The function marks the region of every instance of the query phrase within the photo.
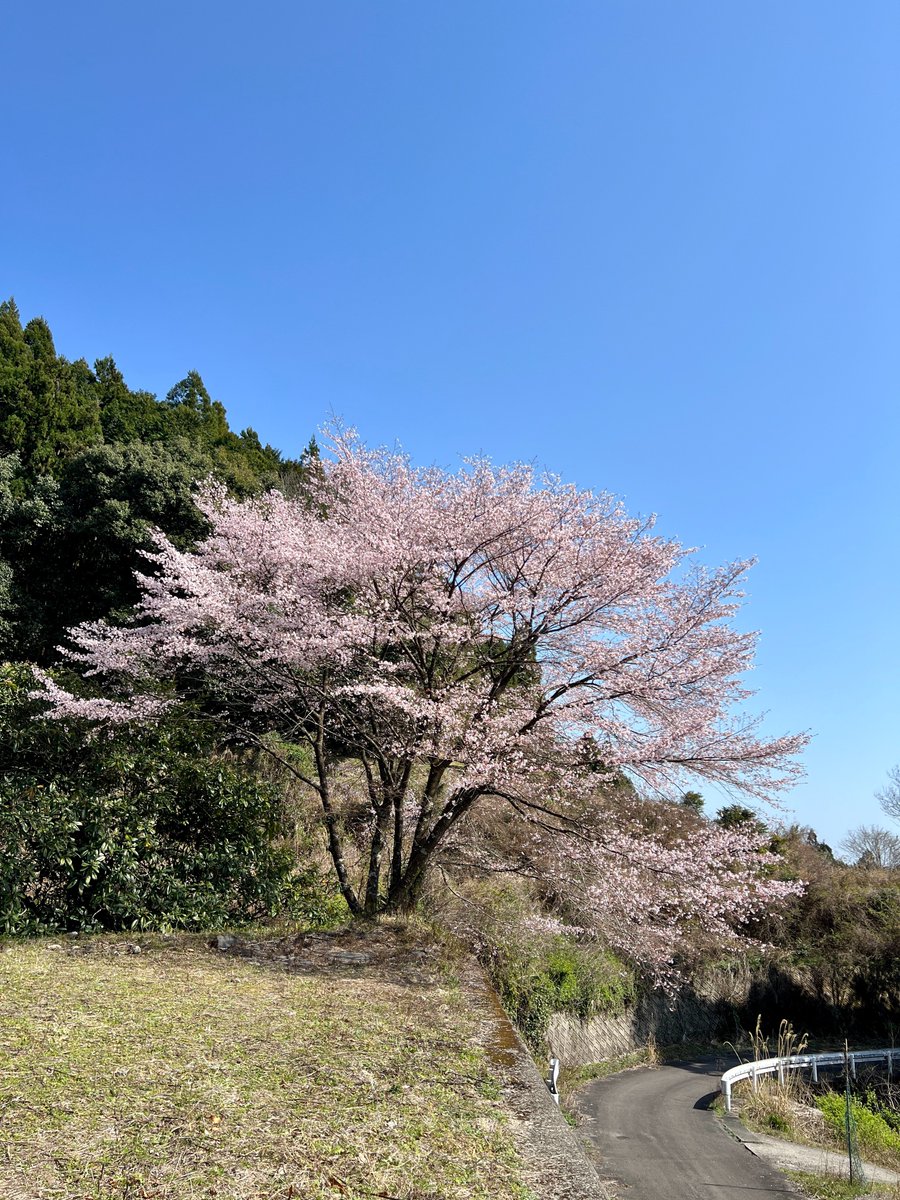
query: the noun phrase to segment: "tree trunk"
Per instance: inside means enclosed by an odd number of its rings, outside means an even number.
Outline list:
[[[361,907],[346,870],[337,823],[337,817],[331,805],[328,771],[324,743],[324,724],[323,715],[320,710],[316,735],[313,745],[314,754],[319,782],[319,791],[329,850],[342,893],[352,914],[357,915],[361,913]]]
[[[392,880],[386,904],[387,911],[408,912],[415,908],[421,896],[430,863],[444,838],[450,830],[465,814],[481,793],[477,791],[464,791],[454,795],[427,836],[414,843],[404,871],[396,883]]]
[[[364,905],[366,915],[375,915],[379,910],[379,900],[382,860],[386,828],[391,810],[390,801],[385,801],[376,807],[376,817],[370,845],[369,864]]]

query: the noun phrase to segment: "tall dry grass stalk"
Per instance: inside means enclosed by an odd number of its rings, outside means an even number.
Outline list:
[[[777,1074],[762,1076],[757,1081],[755,1091],[749,1081],[744,1086],[746,1090],[742,1098],[742,1115],[755,1123],[779,1132],[790,1132],[802,1123],[802,1113],[809,1110],[811,1095],[806,1081],[800,1070],[785,1070]],[[788,1020],[781,1020],[773,1045],[762,1029],[761,1017],[758,1017],[755,1029],[748,1035],[755,1062],[775,1057],[786,1058],[804,1053],[808,1043],[807,1034],[799,1035]],[[816,1121],[817,1129],[803,1128],[804,1136],[822,1132]]]

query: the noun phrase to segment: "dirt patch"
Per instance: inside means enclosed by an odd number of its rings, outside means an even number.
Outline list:
[[[425,987],[438,985],[441,978],[441,962],[439,948],[426,944],[420,934],[413,934],[403,925],[379,924],[371,926],[352,926],[333,931],[309,932],[276,939],[257,939],[231,935],[218,935],[209,942],[212,948],[270,965],[274,968],[314,975],[335,975],[352,978],[363,977],[402,986]]]

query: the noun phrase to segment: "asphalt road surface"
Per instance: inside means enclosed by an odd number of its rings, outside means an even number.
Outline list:
[[[641,1068],[591,1082],[579,1095],[578,1108],[583,1117],[578,1133],[596,1163],[601,1177],[618,1181],[622,1200],[749,1200],[797,1194],[787,1179],[731,1136],[708,1107],[717,1092],[721,1065],[712,1060],[667,1064],[657,1069]]]

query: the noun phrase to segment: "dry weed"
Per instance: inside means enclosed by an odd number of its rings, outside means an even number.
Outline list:
[[[470,1045],[475,1025],[459,996],[436,985],[363,978],[360,971],[309,976],[211,950],[200,938],[140,939],[139,953],[129,953],[126,940],[8,944],[0,959],[0,1196],[33,1200],[263,1200],[388,1197],[409,1200],[431,1197],[523,1199],[527,1195],[497,1089],[480,1048]]]

